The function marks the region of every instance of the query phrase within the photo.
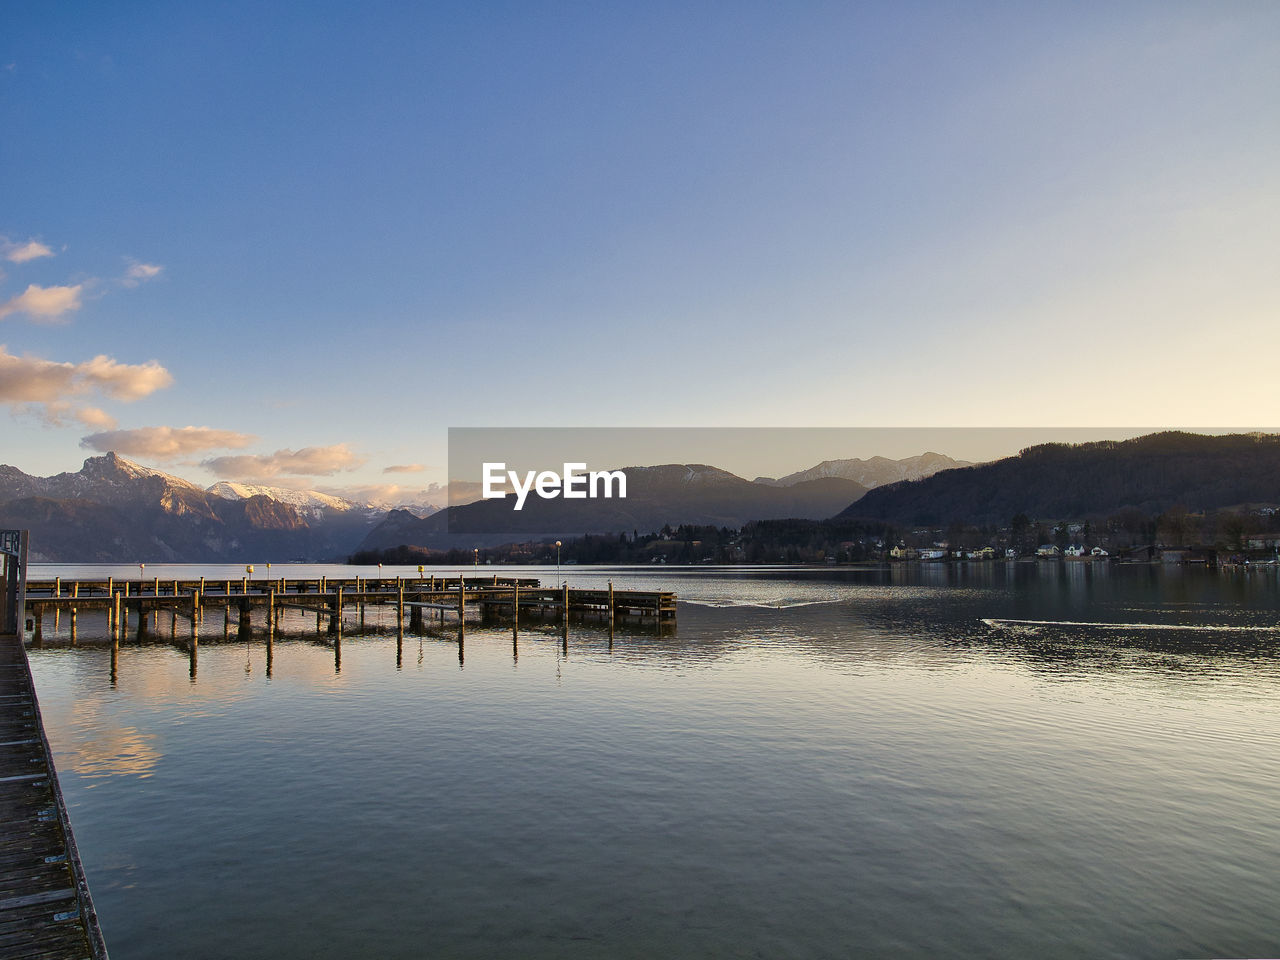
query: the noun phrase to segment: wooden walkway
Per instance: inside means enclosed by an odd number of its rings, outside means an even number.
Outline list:
[[[541,586],[538,580],[494,577],[455,578],[351,578],[200,580],[131,579],[27,581],[25,607],[33,642],[41,643],[47,617],[52,615],[55,632],[65,615],[73,644],[77,637],[80,616],[93,613],[102,618],[106,636],[119,640],[135,631],[142,640],[160,609],[185,619],[195,637],[208,611],[222,611],[224,630],[229,631],[234,616],[240,634],[251,634],[256,611],[259,629],[276,630],[286,609],[315,615],[317,632],[327,620],[327,633],[342,633],[346,613],[354,612],[363,620],[366,607],[392,606],[401,625],[409,614],[409,630],[422,630],[427,617],[451,614],[461,628],[472,612],[484,619],[492,617],[552,619],[567,627],[570,618],[675,627],[676,599],[675,593],[602,589]]]
[[[0,960],[61,960],[66,959],[105,960],[107,954],[76,848],[41,720],[25,650],[17,636],[0,636]]]

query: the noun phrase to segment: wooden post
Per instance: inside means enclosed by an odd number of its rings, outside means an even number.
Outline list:
[[[611,578],[608,582],[608,619],[611,631],[614,623],[615,611],[614,590]]]
[[[54,598],[60,598],[61,594],[61,576],[55,578],[55,587]]]
[[[189,643],[189,676],[192,681],[197,680],[198,654],[198,638],[193,636]]]
[[[38,645],[42,643],[43,639],[42,629],[43,617],[43,607],[40,605],[32,605],[33,623],[33,642]]]
[[[153,591],[154,589],[154,595],[158,597],[159,595],[159,577],[155,577]]]
[[[397,621],[398,629],[403,633],[404,607],[404,585],[397,576],[397,591],[398,595],[397,610]]]
[[[111,646],[110,663],[110,682],[113,687],[116,685],[118,676],[119,638],[113,637]]]
[[[340,636],[341,630],[341,623],[343,611],[343,587],[339,584],[335,590],[335,597],[333,605],[329,628],[330,633]]]
[[[201,602],[201,595],[199,590],[195,590],[192,595],[191,612],[191,627],[193,639],[198,636],[198,626],[200,614]]]
[[[76,606],[71,607],[70,626],[70,641],[72,646],[75,646],[77,641],[77,618],[78,610]],[[72,584],[72,599],[78,598],[79,586],[78,580]]]

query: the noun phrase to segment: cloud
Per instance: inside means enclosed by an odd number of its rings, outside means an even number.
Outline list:
[[[19,357],[9,353],[5,345],[0,345],[0,403],[46,403],[94,391],[125,401],[135,400],[170,385],[173,377],[154,359],[143,364],[123,364],[103,354],[83,363],[57,362],[27,355]]]
[[[98,408],[92,407],[84,407],[75,412],[75,418],[85,426],[104,428],[109,430],[115,428],[117,424],[115,418]]]
[[[13,242],[5,238],[0,238],[0,256],[14,263],[23,263],[43,257],[50,257],[54,255],[53,251],[44,244],[31,239],[22,244]]]
[[[162,460],[169,460],[207,450],[246,447],[258,438],[251,435],[225,430],[191,426],[179,428],[158,426],[119,430],[109,430],[82,437],[80,447],[101,452],[115,451],[122,454]]]
[[[128,402],[146,396],[173,383],[173,379],[167,370],[154,360],[138,365],[121,364],[104,355],[100,355],[80,365],[84,378],[105,395]]]
[[[366,461],[356,456],[344,443],[322,447],[309,447],[298,450],[280,449],[269,455],[236,455],[212,458],[202,461],[201,465],[219,477],[249,481],[271,479],[283,474],[306,476],[328,476],[343,471],[355,470]]]
[[[83,285],[46,287],[32,284],[21,294],[0,305],[0,320],[15,313],[24,313],[34,319],[43,320],[57,320],[67,313],[79,309],[81,305],[80,296]]]
[[[142,263],[131,259],[129,266],[120,282],[127,287],[135,287],[142,283],[155,278],[161,274],[164,268],[159,265]]]
[[[425,469],[424,465],[418,464],[407,464],[405,465],[394,465],[386,467],[381,471],[385,474],[396,473],[412,473],[421,472]]]

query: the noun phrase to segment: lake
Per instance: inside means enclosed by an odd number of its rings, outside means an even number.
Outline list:
[[[1048,562],[893,568],[560,568],[572,585],[675,590],[681,599],[674,635],[573,625],[565,642],[553,626],[470,625],[461,646],[450,630],[396,638],[393,610],[370,611],[364,634],[347,625],[338,662],[327,638],[305,634],[305,615],[275,645],[270,679],[263,642],[222,641],[222,617],[209,617],[193,679],[184,643],[120,644],[114,684],[108,646],[89,642],[70,649],[50,627],[30,659],[69,810],[112,958],[723,957],[1262,957],[1280,953],[1280,591],[1276,570],[1226,571]],[[138,568],[33,567],[32,576],[135,574]],[[556,569],[483,567],[482,571],[556,578]],[[350,570],[277,565],[276,577]],[[148,565],[147,576],[190,576],[193,568]],[[240,577],[243,567],[201,567],[193,575]]]

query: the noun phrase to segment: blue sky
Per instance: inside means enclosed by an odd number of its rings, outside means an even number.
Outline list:
[[[1267,372],[1280,344],[1280,7],[1272,3],[980,4],[149,4],[31,3],[7,11],[0,39],[0,383],[2,460],[38,475],[73,468],[104,445],[194,480],[237,479],[338,490],[442,482],[447,426],[1016,426],[1215,425],[1274,421],[1280,381]]]

